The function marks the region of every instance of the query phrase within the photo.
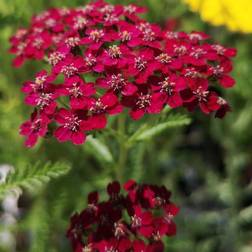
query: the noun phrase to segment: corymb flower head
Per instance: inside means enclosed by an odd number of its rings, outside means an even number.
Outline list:
[[[188,33],[162,30],[158,25],[150,23],[138,16],[146,9],[133,5],[126,6],[118,5],[112,5],[100,0],[82,7],[70,9],[51,9],[33,17],[29,28],[20,30],[10,39],[11,45],[10,51],[16,56],[13,62],[14,66],[19,66],[28,60],[44,60],[48,63],[47,72],[43,70],[35,75],[35,79],[25,83],[22,90],[26,94],[25,103],[35,108],[30,120],[21,126],[21,134],[27,137],[26,145],[30,147],[34,145],[39,137],[47,135],[47,130],[61,142],[71,141],[75,144],[83,144],[87,134],[92,134],[92,131],[106,127],[108,117],[127,110],[133,120],[138,120],[146,114],[158,114],[167,106],[174,108],[184,107],[191,112],[198,108],[205,114],[214,113],[216,117],[222,118],[230,109],[228,102],[219,95],[220,88],[230,88],[236,83],[229,74],[232,70],[232,63],[231,58],[235,56],[237,50],[208,42],[209,36],[201,32],[194,32]]]
[[[171,193],[164,186],[160,186],[145,184],[137,184],[135,181],[131,180],[124,184],[123,190],[117,181],[110,183],[107,187],[108,201],[100,201],[99,196],[97,192],[93,192],[88,195],[87,206],[81,213],[77,213],[72,216],[70,226],[67,232],[67,236],[70,240],[75,252],[81,252],[85,251],[94,252],[111,252],[109,251],[124,252],[130,251],[139,252],[145,251],[154,252],[160,252],[164,251],[164,246],[162,238],[176,235],[176,226],[173,219],[179,213],[179,208],[174,204],[170,200]]]

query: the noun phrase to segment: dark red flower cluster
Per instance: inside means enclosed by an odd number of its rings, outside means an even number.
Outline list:
[[[24,83],[23,91],[26,95],[25,103],[36,108],[30,119],[21,126],[21,134],[27,137],[26,145],[30,147],[34,145],[39,137],[43,137],[47,132],[48,124],[52,125],[51,129],[55,137],[61,142],[70,140],[75,144],[82,144],[88,131],[105,128],[108,116],[121,113],[125,108],[129,109],[130,116],[135,120],[139,119],[145,114],[159,113],[167,105],[173,108],[184,107],[191,111],[198,107],[206,114],[214,112],[217,117],[223,117],[230,108],[226,100],[218,94],[219,85],[224,88],[231,88],[235,82],[229,75],[232,69],[231,58],[235,56],[237,50],[206,42],[208,37],[205,33],[193,32],[189,34],[181,32],[162,31],[158,25],[149,23],[137,16],[146,9],[133,5],[125,6],[108,4],[100,0],[81,8],[69,9],[52,9],[34,17],[29,29],[21,29],[11,39],[11,52],[16,55],[13,65],[18,66],[28,59],[46,60],[50,66],[50,72],[42,71],[37,74],[35,80]],[[55,130],[55,121],[58,126]]]
[[[90,193],[88,197],[87,208],[83,210],[80,214],[74,214],[71,219],[71,223],[66,236],[71,240],[74,252],[128,252],[132,251],[137,252],[160,252],[164,251],[164,245],[162,241],[162,237],[167,236],[172,236],[176,234],[176,226],[172,219],[178,214],[179,210],[170,200],[171,193],[163,186],[150,185],[146,184],[137,184],[135,181],[131,180],[124,184],[125,196],[121,192],[120,184],[117,182],[110,183],[107,188],[109,199],[106,201],[99,202],[99,196],[97,192]]]

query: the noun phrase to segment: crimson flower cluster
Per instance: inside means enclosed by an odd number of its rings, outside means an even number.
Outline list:
[[[197,107],[205,114],[215,113],[216,117],[222,118],[230,108],[228,102],[220,96],[218,91],[222,88],[231,88],[235,82],[229,75],[232,70],[231,58],[235,56],[236,50],[207,42],[208,36],[201,32],[186,33],[163,30],[156,24],[150,23],[140,18],[138,14],[143,13],[146,9],[133,5],[124,6],[107,4],[103,0],[99,0],[83,7],[71,9],[51,9],[33,17],[30,27],[26,29],[20,29],[10,40],[12,45],[10,51],[17,56],[13,62],[15,66],[21,66],[24,61],[32,59],[44,60],[49,64],[48,71],[43,70],[36,74],[35,80],[25,82],[22,91],[26,94],[25,103],[35,108],[30,119],[21,125],[20,133],[26,137],[26,145],[31,148],[37,141],[39,137],[45,136],[48,132],[48,125],[59,142],[71,141],[75,144],[82,144],[85,140],[87,132],[103,129],[106,125],[108,116],[122,113],[124,109],[128,110],[132,119],[137,120],[148,114],[160,113],[164,107],[168,105],[172,108],[183,107],[193,112]]]
[[[160,252],[164,251],[164,245],[162,241],[162,237],[167,236],[172,236],[176,234],[176,226],[172,219],[178,214],[179,210],[170,200],[171,193],[163,186],[150,185],[146,184],[137,184],[135,181],[131,180],[124,184],[125,196],[121,192],[120,184],[116,181],[111,183],[107,186],[107,191],[109,199],[106,201],[99,202],[99,196],[97,192],[90,193],[88,197],[87,208],[80,213],[72,215],[70,227],[67,232],[67,237],[71,240],[74,252],[127,252],[131,251],[138,252]]]

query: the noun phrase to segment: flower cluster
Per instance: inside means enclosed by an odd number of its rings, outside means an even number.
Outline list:
[[[88,197],[87,208],[83,210],[80,214],[74,214],[71,219],[71,223],[66,236],[71,240],[74,252],[116,252],[126,252],[131,251],[140,252],[144,251],[151,252],[160,252],[164,251],[164,246],[162,241],[162,237],[167,236],[172,236],[176,234],[176,226],[172,219],[178,214],[179,210],[174,204],[170,202],[170,197],[171,193],[163,186],[159,186],[144,184],[137,184],[135,181],[131,180],[125,183],[124,188],[126,195],[121,194],[120,184],[116,181],[109,184],[107,188],[109,199],[106,201],[99,202],[99,196],[97,192],[90,193]]]
[[[208,114],[214,112],[216,116],[222,118],[230,108],[227,101],[220,96],[218,91],[221,87],[226,88],[232,87],[235,82],[229,75],[232,70],[231,58],[235,56],[237,50],[230,48],[226,48],[218,44],[211,44],[207,42],[208,36],[200,31],[191,33],[164,31],[158,25],[150,23],[140,18],[138,14],[144,12],[144,8],[133,5],[125,6],[108,4],[100,0],[81,8],[69,9],[52,9],[32,18],[30,29],[21,29],[11,39],[11,52],[15,54],[14,65],[18,66],[28,59],[46,60],[49,65],[50,72],[43,70],[37,74],[35,80],[29,81],[25,83],[22,90],[26,94],[25,103],[35,108],[30,119],[21,126],[20,133],[27,137],[26,144],[29,148],[34,145],[39,137],[45,136],[48,132],[48,124],[53,135],[61,142],[71,141],[75,144],[82,144],[85,140],[87,132],[103,129],[106,125],[108,116],[118,114],[127,109],[132,119],[137,120],[147,114],[153,114],[160,113],[167,104],[170,108],[184,107],[191,111],[199,107],[203,113]]]

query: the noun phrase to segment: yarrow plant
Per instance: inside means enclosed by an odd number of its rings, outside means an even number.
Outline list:
[[[50,133],[60,142],[70,141],[76,144],[84,144],[87,134],[91,134],[95,130],[100,130],[106,127],[108,117],[122,113],[126,108],[133,120],[138,120],[146,114],[158,114],[167,106],[174,108],[183,107],[191,111],[199,107],[203,113],[208,114],[214,112],[216,117],[222,118],[230,109],[228,102],[218,94],[219,86],[223,88],[231,88],[235,82],[229,75],[232,69],[231,58],[235,56],[237,50],[208,42],[209,36],[201,32],[184,33],[163,30],[156,24],[151,24],[137,15],[145,12],[145,8],[134,5],[125,6],[108,4],[101,0],[94,2],[83,7],[71,9],[51,9],[33,17],[29,28],[19,30],[10,40],[12,45],[10,51],[17,56],[13,62],[14,66],[19,67],[26,61],[31,59],[47,61],[49,71],[43,70],[36,74],[35,79],[24,83],[22,90],[25,94],[25,103],[35,108],[29,120],[21,125],[20,134],[26,136],[26,146],[30,147],[34,146],[38,139]]]
[[[22,89],[25,95],[25,103],[34,108],[29,120],[23,123],[20,128],[20,134],[26,137],[25,145],[32,148],[40,138],[51,134],[60,142],[70,141],[77,146],[85,142],[86,136],[105,129],[112,116],[118,115],[118,132],[111,128],[119,143],[119,148],[115,152],[119,153],[118,163],[114,162],[112,153],[108,162],[118,180],[123,180],[123,170],[126,165],[128,150],[138,139],[143,139],[153,134],[153,129],[147,125],[149,132],[142,132],[146,125],[139,128],[131,137],[126,134],[125,110],[129,113],[129,117],[134,121],[141,119],[145,114],[159,114],[166,109],[185,108],[190,112],[198,108],[206,115],[214,113],[216,117],[222,118],[230,109],[228,102],[220,96],[221,88],[230,88],[236,83],[230,75],[232,68],[232,58],[237,54],[234,48],[226,48],[222,45],[208,42],[209,36],[201,32],[176,32],[161,28],[157,25],[140,18],[139,14],[144,13],[147,9],[134,5],[123,6],[108,4],[102,0],[98,0],[83,7],[70,9],[51,9],[33,17],[29,28],[20,30],[10,39],[11,45],[10,52],[16,55],[12,65],[18,67],[28,60],[45,61],[45,68],[35,74],[35,78],[24,83]],[[74,252],[146,252],[164,252],[162,237],[176,235],[176,226],[172,218],[178,214],[179,208],[170,201],[170,192],[163,186],[139,184],[130,179],[124,186],[125,194],[121,193],[120,182],[111,182],[106,189],[110,198],[106,201],[100,201],[97,191],[88,195],[87,209],[73,216],[67,234],[72,243]],[[102,156],[111,151],[102,145]],[[157,133],[167,126],[167,122],[159,125]],[[102,144],[96,141],[95,146]]]
[[[117,181],[110,183],[107,187],[108,201],[99,201],[99,196],[97,192],[93,192],[88,195],[87,206],[81,213],[77,213],[72,216],[70,226],[67,233],[68,238],[72,241],[74,252],[116,252],[124,252],[129,251],[140,252],[144,251],[151,252],[160,252],[164,251],[164,245],[161,239],[166,236],[172,236],[176,234],[176,226],[172,219],[179,213],[179,208],[170,201],[170,197],[171,193],[164,186],[160,186],[145,184],[137,184],[134,180],[129,180],[123,187],[126,194],[121,193],[120,185]]]

